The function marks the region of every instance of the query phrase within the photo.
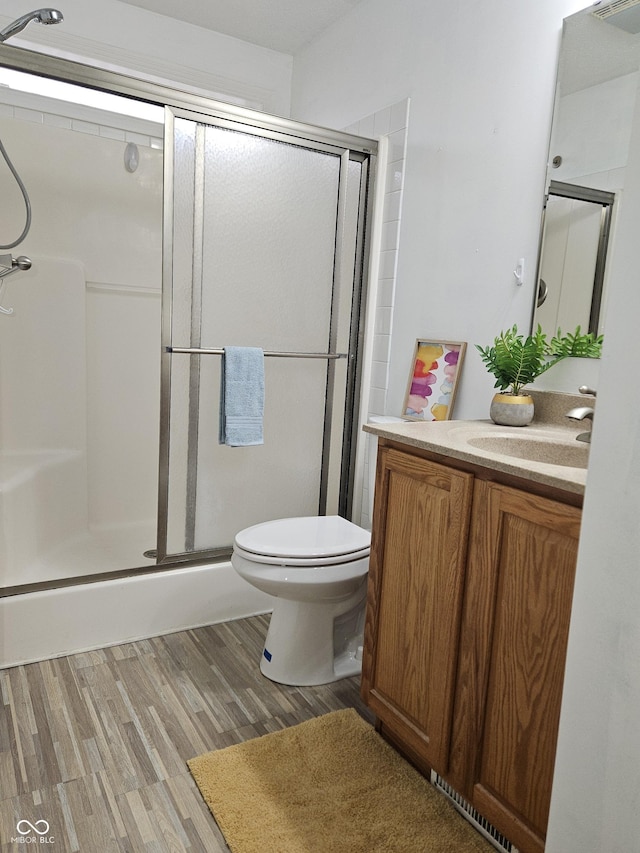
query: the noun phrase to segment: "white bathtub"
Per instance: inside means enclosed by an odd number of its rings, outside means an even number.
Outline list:
[[[227,562],[213,565],[192,566],[109,580],[66,586],[0,598],[0,668],[107,646],[265,612],[271,609],[271,599],[242,580]],[[143,548],[155,547],[154,523],[90,530],[87,517],[86,468],[84,454],[70,451],[42,451],[5,454],[0,457],[0,586],[7,587],[129,568],[132,552],[139,556],[138,565],[153,565],[142,557]]]
[[[214,565],[194,566],[114,580],[58,588],[39,592],[0,598],[0,668],[71,654],[266,612],[272,609],[272,599],[252,587],[239,577],[229,562]]]

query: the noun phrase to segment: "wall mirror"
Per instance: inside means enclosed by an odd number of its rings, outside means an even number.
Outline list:
[[[615,193],[554,181],[550,181],[544,212],[538,285],[534,325],[540,325],[550,338],[559,328],[571,332],[577,325],[597,335],[602,329],[603,316],[602,303],[607,255]]]
[[[533,327],[540,323],[547,333],[553,334],[559,326],[566,332],[580,325],[582,329],[601,333],[605,331],[608,273],[615,251],[615,225],[617,213],[624,204],[625,176],[640,77],[640,0],[630,0],[624,3],[598,3],[564,20],[550,147],[538,273],[538,284],[533,309]]]

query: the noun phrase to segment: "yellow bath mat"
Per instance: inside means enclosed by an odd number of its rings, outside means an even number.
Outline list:
[[[353,709],[330,713],[287,729],[197,757],[188,762],[189,769],[233,853],[489,853],[495,849],[468,824],[439,792],[398,754]]]

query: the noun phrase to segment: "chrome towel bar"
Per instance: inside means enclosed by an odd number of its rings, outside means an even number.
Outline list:
[[[289,352],[265,351],[263,356],[268,357],[312,358],[332,360],[336,359],[347,358],[347,353],[324,353],[302,352]],[[199,348],[177,347],[166,346],[166,352],[174,354],[218,355],[223,355],[225,349],[221,348]]]

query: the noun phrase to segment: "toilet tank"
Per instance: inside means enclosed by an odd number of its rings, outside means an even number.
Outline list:
[[[375,478],[377,454],[377,435],[367,434],[368,441],[367,460],[368,465],[366,481],[368,492],[368,497],[366,505],[370,528],[373,515],[373,504],[375,484]],[[403,419],[398,417],[392,416],[373,415],[368,418],[368,424],[380,424],[403,423]]]

